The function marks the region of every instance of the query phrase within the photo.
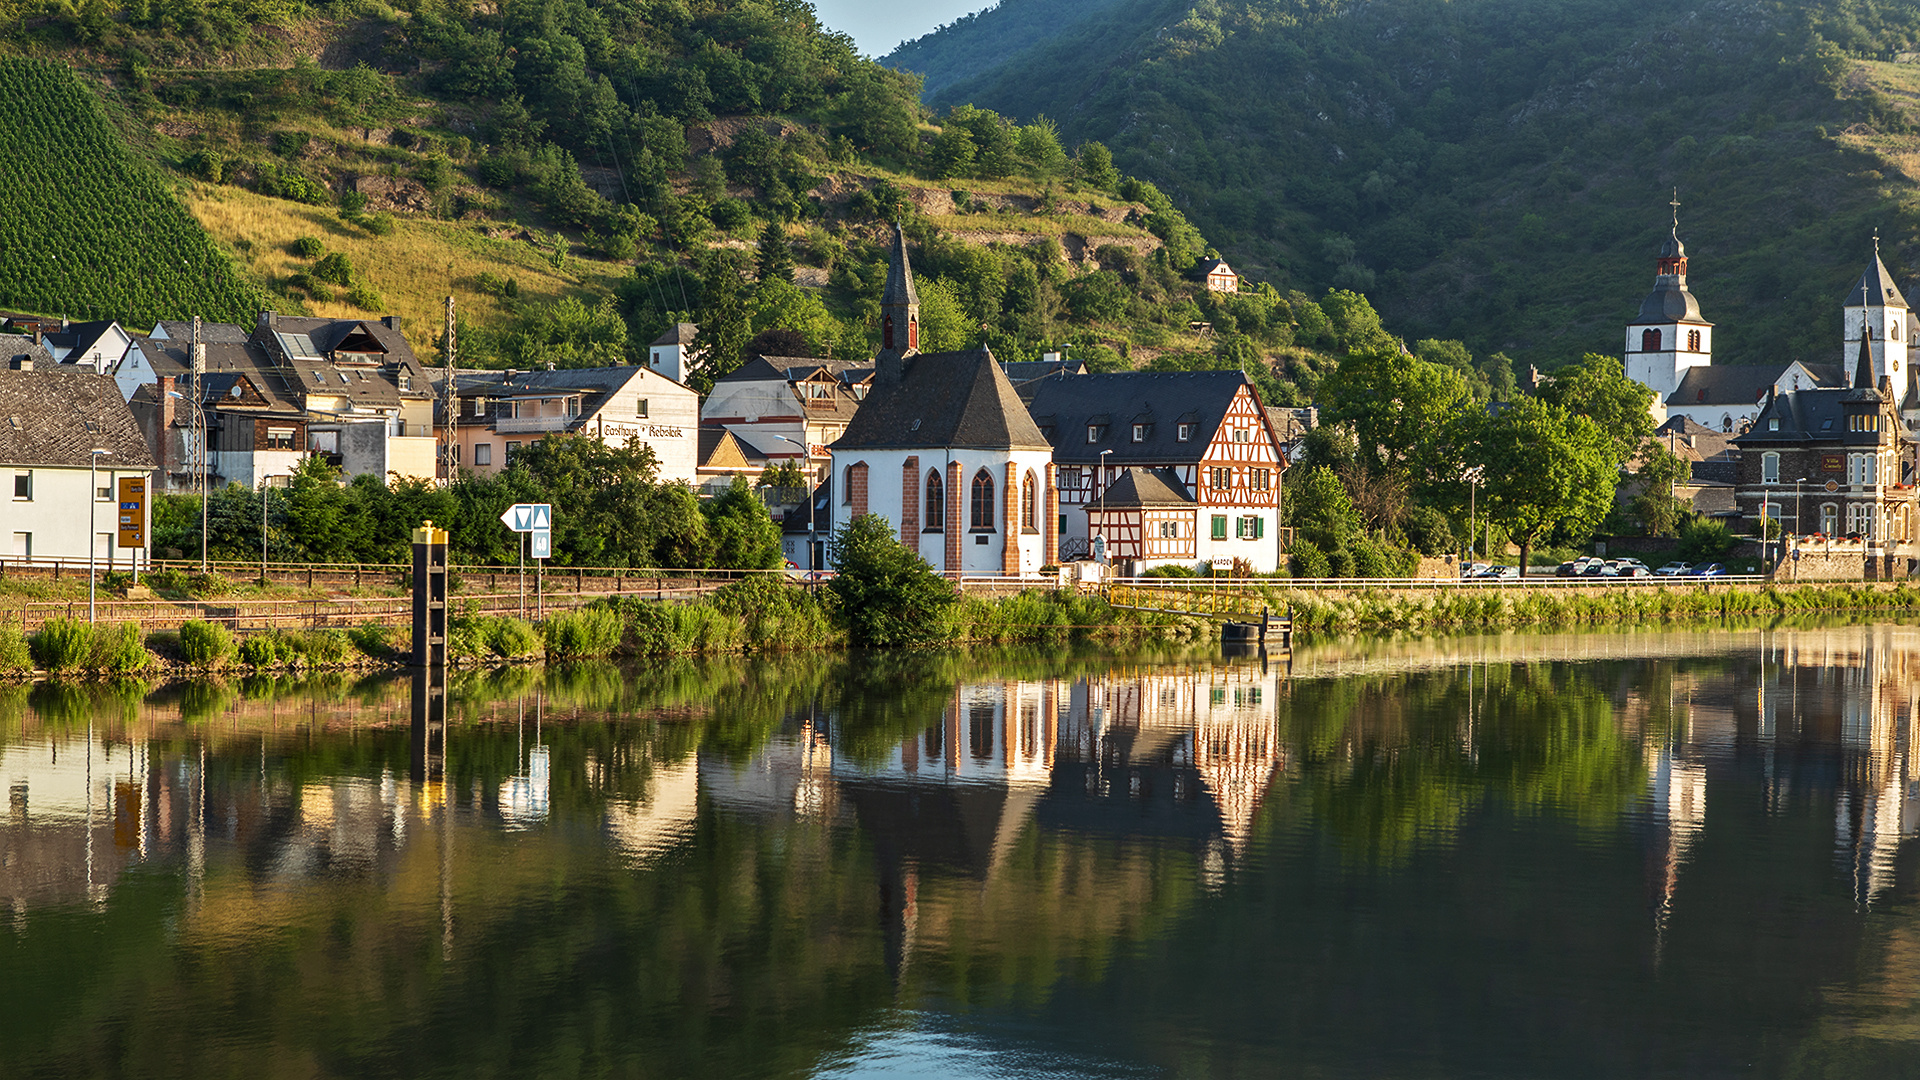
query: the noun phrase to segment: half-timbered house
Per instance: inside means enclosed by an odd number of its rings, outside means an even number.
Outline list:
[[[1060,559],[1087,554],[1096,535],[1107,535],[1109,558],[1134,560],[1139,570],[1158,565],[1232,564],[1236,559],[1257,572],[1272,571],[1279,559],[1279,491],[1284,464],[1276,432],[1251,383],[1239,370],[1173,373],[1127,372],[1041,380],[1029,385],[1029,407],[1035,422],[1053,446],[1060,494]],[[1120,526],[1123,516],[1105,512],[1103,496],[1120,497],[1122,478],[1130,476],[1132,497],[1143,500],[1134,519],[1143,531],[1150,520],[1162,533],[1151,546],[1142,534],[1138,547],[1116,548],[1119,537],[1099,532],[1106,525]],[[1177,512],[1164,501],[1168,492],[1185,501]]]

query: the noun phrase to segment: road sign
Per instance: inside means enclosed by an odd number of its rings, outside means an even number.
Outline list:
[[[551,529],[551,505],[520,503],[509,507],[501,516],[500,520],[510,529],[519,533],[526,533]]]
[[[145,548],[147,487],[145,478],[120,478],[118,482],[118,531],[117,546],[124,548]]]
[[[540,561],[551,557],[551,530],[544,528],[531,530],[530,535],[530,545],[529,556]]]

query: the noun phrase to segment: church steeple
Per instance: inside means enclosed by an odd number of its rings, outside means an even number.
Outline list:
[[[1909,307],[1880,256],[1877,229],[1873,238],[1874,252],[1872,261],[1849,292],[1843,306],[1843,348],[1851,350],[1855,341],[1866,340],[1872,353],[1875,376],[1889,376],[1897,388],[1904,388],[1912,378],[1907,369],[1912,319]]]
[[[919,304],[902,229],[897,221],[893,227],[892,247],[888,275],[881,302],[882,339],[878,359],[896,360],[916,354],[918,350],[918,320]]]
[[[1673,217],[1669,239],[1663,246],[1657,266],[1657,277],[1677,277],[1682,291],[1685,287],[1684,279],[1687,272],[1687,260],[1684,245],[1677,236],[1677,211],[1680,204],[1675,188],[1674,197],[1670,204],[1673,208]]]
[[[1654,288],[1644,298],[1637,315],[1628,325],[1624,350],[1627,375],[1654,391],[1656,418],[1664,420],[1666,399],[1676,390],[1690,368],[1710,366],[1712,325],[1703,319],[1698,302],[1687,286],[1688,261],[1685,248],[1678,236],[1677,210],[1680,204],[1676,192],[1670,204],[1674,210],[1669,235],[1661,245]]]

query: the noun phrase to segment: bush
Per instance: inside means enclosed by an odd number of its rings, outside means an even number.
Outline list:
[[[1141,576],[1148,578],[1194,578],[1199,576],[1196,570],[1189,566],[1177,564],[1170,564],[1152,568],[1144,572]]]
[[[831,561],[837,574],[829,584],[847,626],[851,644],[859,646],[890,646],[930,644],[943,639],[948,630],[944,611],[958,599],[954,585],[935,574],[923,558],[900,545],[885,517],[869,513],[850,522],[835,531],[831,544]]]
[[[0,672],[11,674],[19,674],[32,670],[33,660],[27,639],[19,628],[11,626],[0,627]]]
[[[277,631],[271,631],[267,633],[247,638],[239,644],[239,659],[248,666],[257,669],[285,664],[297,657],[298,651],[294,642]]]
[[[291,250],[294,255],[304,259],[316,259],[325,253],[324,244],[318,238],[310,236],[303,236],[292,242]]]
[[[558,612],[548,618],[541,629],[549,657],[569,658],[600,657],[611,655],[621,642],[623,627],[619,613],[607,607],[586,607],[578,609]]]
[[[1724,522],[1713,520],[1700,520],[1688,524],[1680,530],[1677,558],[1689,562],[1710,562],[1723,559],[1739,540]]]
[[[93,627],[83,621],[63,617],[48,620],[30,638],[30,657],[38,668],[55,674],[81,671],[92,658]]]
[[[153,654],[146,648],[144,635],[137,623],[123,623],[95,628],[89,665],[94,670],[111,674],[132,674],[144,670],[154,662]]]
[[[311,664],[338,665],[346,660],[349,648],[348,636],[344,631],[333,629],[314,629],[295,635],[289,635],[289,645]]]
[[[1292,575],[1297,578],[1325,578],[1331,576],[1331,567],[1327,555],[1316,545],[1310,541],[1296,540],[1292,545],[1289,552],[1289,565]]]
[[[184,595],[190,591],[191,586],[189,576],[179,569],[168,569],[163,571],[151,572],[146,579],[146,584],[157,592],[179,594]]]
[[[530,622],[511,616],[468,615],[450,619],[448,651],[450,657],[474,659],[488,657],[507,659],[533,658],[539,656],[544,646],[541,636]]]
[[[183,623],[179,631],[181,655],[188,664],[201,667],[216,667],[226,662],[235,652],[235,643],[232,633],[221,624],[195,619]]]
[[[823,647],[838,642],[829,601],[833,594],[809,589],[769,576],[757,576],[724,586],[712,597],[712,604],[719,612],[739,619],[747,647],[758,650]]]
[[[352,646],[368,657],[383,659],[393,656],[396,652],[394,645],[395,633],[394,629],[383,624],[370,622],[354,627],[347,631],[347,637]]]

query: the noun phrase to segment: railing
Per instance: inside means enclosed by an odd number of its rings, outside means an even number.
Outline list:
[[[499,418],[494,421],[495,432],[505,434],[512,433],[564,431],[579,417],[575,416],[541,416],[539,417]]]

